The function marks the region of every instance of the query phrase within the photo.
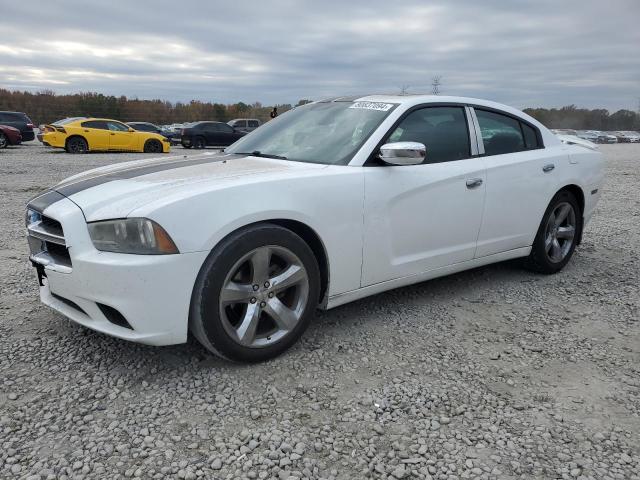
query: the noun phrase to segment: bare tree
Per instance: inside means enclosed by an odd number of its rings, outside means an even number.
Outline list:
[[[408,85],[402,85],[400,88],[400,95],[407,95],[408,93],[408,89],[411,87]]]
[[[432,84],[432,94],[435,95],[439,95],[440,93],[440,89],[442,77],[441,75],[438,75],[433,77]]]

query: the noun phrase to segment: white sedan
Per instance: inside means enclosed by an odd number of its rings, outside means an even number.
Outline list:
[[[189,330],[209,350],[230,360],[261,361],[283,352],[302,335],[317,308],[328,309],[372,294],[491,263],[522,257],[526,266],[542,273],[556,273],[568,263],[598,202],[603,180],[602,154],[586,145],[563,143],[544,126],[518,110],[489,101],[461,97],[407,96],[370,96],[358,98],[336,98],[304,105],[275,118],[222,152],[137,161],[100,168],[69,178],[30,201],[26,213],[30,258],[37,271],[42,302],[83,326],[120,338],[153,345],[185,343]]]

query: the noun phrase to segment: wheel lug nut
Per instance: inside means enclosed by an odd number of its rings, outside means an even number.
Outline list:
[[[264,287],[267,288],[271,287],[270,286],[270,284],[268,281],[264,283]]]
[[[258,284],[254,284],[256,285],[252,285],[254,286],[252,287],[254,291],[257,291],[259,289],[259,285]]]
[[[260,303],[260,307],[264,307],[266,306],[266,302],[263,301]]]
[[[268,296],[269,298],[273,298],[274,296],[274,292],[269,292]]]
[[[250,303],[255,304],[257,300],[255,297],[253,297],[250,299]]]

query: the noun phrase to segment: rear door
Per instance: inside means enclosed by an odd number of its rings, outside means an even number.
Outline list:
[[[108,150],[109,148],[110,136],[106,121],[95,121],[86,121],[81,123],[81,132],[89,144],[89,150]]]
[[[122,123],[114,121],[106,121],[110,134],[109,149],[112,150],[131,151],[139,149],[138,141],[139,139],[139,135],[130,130],[128,126]]]
[[[478,238],[476,257],[481,257],[528,246],[532,243],[547,205],[556,188],[558,174],[564,167],[566,156],[559,153],[552,153],[544,148],[541,136],[537,128],[517,118],[502,112],[476,107],[474,113],[481,136],[479,147],[486,167],[487,183],[487,190],[482,224]]]
[[[388,135],[383,143],[413,141],[426,145],[427,158],[423,164],[408,166],[395,166],[379,163],[365,166],[365,207],[362,285],[366,286],[394,279],[410,276],[473,259],[480,227],[485,193],[485,171],[482,159],[478,157],[475,131],[464,106],[427,106],[413,110]]]

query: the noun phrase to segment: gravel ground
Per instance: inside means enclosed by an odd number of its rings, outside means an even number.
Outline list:
[[[284,356],[261,365],[234,365],[212,357],[196,344],[159,348],[128,343],[77,327],[38,303],[35,273],[28,263],[23,220],[24,203],[38,191],[67,176],[95,166],[149,156],[142,154],[97,154],[73,157],[32,144],[0,151],[0,435],[0,478],[88,478],[275,479],[330,478],[514,479],[519,478],[640,479],[640,259],[640,145],[603,145],[609,179],[596,215],[586,230],[584,241],[565,271],[551,277],[524,272],[514,263],[499,264],[392,291],[320,314],[302,340]]]

